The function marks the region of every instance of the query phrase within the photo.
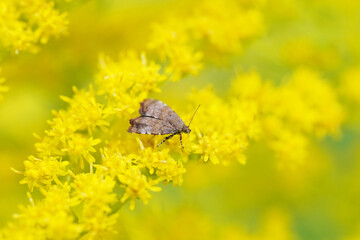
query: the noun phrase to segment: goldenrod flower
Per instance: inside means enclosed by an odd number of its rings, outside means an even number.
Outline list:
[[[75,197],[83,202],[83,206],[82,217],[83,220],[82,225],[90,238],[106,231],[111,230],[112,225],[116,223],[116,215],[110,216],[111,209],[110,204],[114,203],[117,201],[115,192],[113,194],[113,190],[115,186],[115,181],[112,177],[98,174],[88,174],[79,174],[75,176],[75,179],[72,185],[75,190],[74,195]]]
[[[151,196],[148,190],[153,191],[158,191],[161,189],[155,186],[159,181],[148,180],[146,176],[142,174],[141,170],[143,166],[136,163],[142,159],[134,159],[139,156],[132,154],[128,156],[124,156],[119,152],[112,153],[106,148],[103,152],[102,157],[103,165],[96,165],[99,171],[110,175],[118,180],[121,187],[125,189],[125,192],[120,201],[124,202],[129,199],[131,200],[130,205],[130,209],[134,209],[135,205],[135,200],[138,198],[144,201],[146,204],[151,197]]]
[[[25,169],[24,176],[25,178],[20,182],[28,185],[31,191],[32,191],[34,187],[38,187],[43,188],[41,187],[51,186],[53,181],[57,184],[61,184],[60,180],[57,177],[67,175],[66,166],[70,163],[67,161],[61,161],[61,157],[48,157],[44,156],[43,158],[37,158],[33,156],[29,156],[29,160],[24,161]]]
[[[189,34],[188,32],[187,25],[179,24],[179,19],[175,19],[165,24],[154,24],[153,29],[153,36],[148,44],[149,48],[157,51],[162,61],[168,61],[168,65],[166,66],[165,73],[171,76],[171,81],[178,81],[185,75],[191,74],[192,75],[197,75],[199,71],[203,67],[200,61],[202,57],[202,53],[194,49],[190,44]]]
[[[62,96],[61,99],[66,102],[69,103],[69,107],[68,112],[70,115],[69,117],[75,122],[73,124],[77,126],[77,130],[82,130],[87,129],[90,133],[97,127],[102,127],[107,126],[110,124],[104,120],[111,113],[110,108],[104,109],[104,105],[97,102],[96,100],[94,91],[91,85],[88,92],[84,90],[80,91],[74,86],[73,90],[75,94],[73,98]]]
[[[281,85],[276,87],[267,82],[263,82],[256,73],[242,74],[235,79],[232,90],[234,97],[241,101],[250,101],[249,106],[252,106],[253,111],[246,111],[254,114],[252,119],[257,119],[257,123],[255,129],[256,134],[256,138],[260,136],[269,143],[270,148],[273,149],[283,164],[290,163],[290,165],[302,163],[306,159],[307,145],[308,141],[306,136],[322,137],[326,135],[337,135],[340,131],[340,127],[344,119],[344,112],[337,98],[335,90],[323,80],[319,76],[316,72],[305,68],[300,68],[294,72],[293,76],[286,81]]]
[[[344,113],[342,107],[338,101],[336,93],[333,88],[314,71],[307,69],[299,69],[296,70],[288,83],[280,87],[276,94],[279,99],[275,104],[277,104],[276,114],[290,123],[293,127],[311,134],[322,137],[327,134],[334,135],[338,134],[340,131],[340,126],[344,119]],[[287,101],[279,100],[281,99],[287,99]]]
[[[30,202],[33,203],[26,207],[21,207],[21,213],[14,215],[18,222],[15,224],[9,224],[7,228],[2,232],[4,239],[22,240],[23,239],[76,239],[84,229],[81,225],[77,224],[70,207],[74,206],[75,202],[70,200],[70,186],[65,184],[64,186],[54,186],[46,191],[41,191],[44,195],[44,200],[35,204],[30,195]]]
[[[172,81],[179,81],[187,76],[200,74],[202,69],[208,70],[209,63],[222,57],[241,53],[253,39],[263,34],[266,28],[262,8],[264,0],[221,1],[220,0],[194,2],[192,10],[182,12],[175,9],[170,11],[165,21],[154,23],[147,45],[149,52],[122,51],[116,60],[100,53],[97,73],[93,82],[83,89],[73,87],[73,96],[60,96],[68,107],[52,111],[53,117],[48,122],[49,127],[43,134],[37,135],[36,152],[25,161],[22,184],[27,184],[30,190],[38,189],[42,194],[41,201],[34,201],[30,196],[30,205],[21,208],[15,222],[10,224],[1,234],[7,239],[100,239],[116,229],[115,225],[120,214],[119,209],[124,204],[133,210],[136,204],[147,204],[155,193],[162,190],[162,184],[182,185],[190,162],[195,162],[220,165],[228,165],[234,162],[244,164],[248,161],[246,151],[254,142],[259,142],[272,151],[280,166],[287,171],[307,162],[310,156],[309,147],[319,139],[326,136],[337,136],[345,119],[343,107],[338,98],[338,91],[314,67],[326,69],[337,64],[337,54],[333,53],[331,48],[319,49],[315,43],[298,40],[285,45],[284,60],[294,67],[288,77],[285,73],[282,79],[263,80],[259,71],[251,71],[232,75],[227,79],[219,77],[219,81],[233,79],[229,90],[222,94],[218,93],[217,84],[192,90],[182,110],[179,106],[179,115],[189,120],[193,112],[184,113],[183,109],[195,109],[198,104],[202,105],[192,122],[190,135],[183,134],[185,149],[181,147],[177,137],[158,147],[159,137],[130,134],[126,131],[129,119],[137,114],[140,102],[161,92],[163,84]],[[0,4],[0,45],[13,52],[26,51],[34,52],[51,38],[65,33],[68,25],[67,16],[56,8],[54,2],[49,0],[4,0]],[[271,235],[283,240],[293,238],[292,234],[284,228],[288,228],[287,215],[276,212],[269,215],[257,234],[249,234],[245,231],[221,231],[216,235],[224,238],[265,239]],[[345,73],[340,84],[340,93],[350,101],[360,102],[356,89],[359,70],[354,68]],[[178,222],[194,219],[205,225],[210,222],[199,218],[191,212],[186,212]],[[2,85],[4,80],[0,78],[0,94],[8,89]],[[173,229],[180,229],[177,225],[173,223]],[[268,35],[262,41],[268,41]]]
[[[147,97],[150,91],[160,91],[159,86],[166,78],[159,72],[161,67],[160,65],[146,59],[145,54],[137,54],[133,52],[129,52],[126,54],[121,54],[119,61],[115,61],[103,55],[100,55],[99,66],[100,70],[96,78],[99,94],[105,96],[108,101],[108,108],[122,116],[128,116],[136,111],[137,111],[139,102],[143,99]]]
[[[263,31],[264,27],[263,23],[262,16],[258,9],[245,9],[242,5],[241,1],[216,1],[202,1],[197,8],[195,8],[194,14],[189,19],[189,23],[188,23],[192,35],[196,38],[204,38],[217,50],[221,52],[235,52],[241,49],[241,41],[260,35]]]
[[[37,51],[39,43],[44,44],[53,36],[58,36],[66,33],[68,23],[66,13],[62,13],[55,9],[53,1],[47,0],[28,0],[19,2],[14,0],[5,0],[0,2],[0,36],[2,36],[0,40],[0,45],[11,50],[12,51],[17,54],[21,51],[28,51],[33,52]]]
[[[193,140],[193,149],[195,153],[198,153],[205,162],[209,160],[216,164],[220,163],[227,164],[234,158],[243,164],[247,161],[243,153],[247,146],[248,145],[249,137],[254,137],[253,126],[257,124],[255,118],[256,112],[247,111],[248,106],[241,104],[238,102],[227,102],[216,96],[211,88],[208,88],[201,91],[196,91],[191,95],[191,100],[195,102],[198,98],[203,99],[203,103],[206,107],[200,111],[196,117],[196,126],[195,130],[196,134]]]
[[[100,143],[102,141],[99,139],[93,139],[93,137],[85,137],[79,134],[73,134],[66,144],[61,150],[70,156],[79,157],[81,157],[81,159],[84,159],[90,163],[95,162],[95,158],[89,153],[96,152],[94,146]]]
[[[226,2],[216,0],[212,1],[198,1],[195,5],[189,15],[176,14],[165,23],[157,24],[153,25],[153,31],[151,39],[148,46],[157,52],[163,62],[167,62],[165,73],[171,76],[171,81],[177,81],[184,76],[189,75],[197,75],[203,67],[202,60],[204,55],[203,51],[211,52],[207,47],[221,53],[226,52],[237,52],[241,47],[241,41],[253,38],[259,35],[263,32],[264,26],[261,13],[255,8],[245,9],[240,2],[230,0]],[[199,46],[198,42],[205,43],[203,49],[195,49]]]
[[[171,182],[175,185],[181,185],[183,181],[182,175],[187,171],[183,166],[182,162],[174,160],[169,154],[169,150],[153,151],[153,148],[151,147],[144,148],[142,143],[139,139],[140,151],[140,155],[138,160],[140,165],[142,165],[149,169],[150,175],[155,173],[158,177],[158,181],[164,181],[168,183]]]

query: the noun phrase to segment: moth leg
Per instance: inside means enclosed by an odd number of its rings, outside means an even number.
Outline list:
[[[182,141],[182,136],[180,132],[179,134],[180,136],[180,140],[182,148],[184,148]]]
[[[161,142],[156,146],[158,147],[163,143],[174,136],[176,133],[174,133],[168,136]]]

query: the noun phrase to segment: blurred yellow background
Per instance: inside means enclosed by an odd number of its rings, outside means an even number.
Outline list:
[[[163,92],[152,95],[165,100],[170,105],[184,103],[193,88],[201,88],[212,84],[217,94],[223,97],[231,86],[230,80],[239,72],[256,71],[265,80],[269,79],[276,85],[282,83],[296,68],[304,66],[316,70],[336,89],[345,112],[346,119],[338,136],[312,140],[307,160],[295,167],[279,168],[278,160],[263,142],[251,142],[246,152],[248,164],[242,165],[235,161],[226,166],[188,161],[183,185],[179,187],[165,186],[161,192],[153,194],[148,205],[138,204],[133,212],[126,207],[120,209],[120,219],[116,226],[117,234],[109,233],[108,239],[169,239],[360,239],[360,123],[359,119],[360,71],[348,72],[360,66],[360,3],[356,1],[316,0],[242,0],[244,5],[256,8],[263,14],[265,29],[262,35],[243,44],[239,53],[205,59],[205,66],[198,76],[189,76],[178,82],[167,82],[162,87]],[[72,96],[72,86],[86,87],[93,81],[98,69],[98,59],[100,52],[115,58],[120,52],[129,50],[146,51],[151,32],[151,23],[165,20],[173,11],[186,12],[191,8],[191,1],[164,1],[160,0],[144,1],[78,1],[74,0],[68,3],[56,3],[68,13],[69,28],[67,35],[51,39],[36,53],[23,52],[15,54],[5,48],[1,50],[1,74],[9,88],[0,103],[0,226],[5,227],[21,204],[27,204],[27,186],[18,184],[22,177],[10,169],[23,170],[23,161],[35,151],[33,133],[42,134],[48,127],[46,121],[52,118],[51,110],[67,107],[59,96]]]

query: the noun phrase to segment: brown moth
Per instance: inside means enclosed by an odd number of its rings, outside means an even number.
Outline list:
[[[172,109],[162,102],[158,100],[154,99],[146,99],[140,103],[141,106],[139,110],[140,116],[136,118],[130,119],[131,126],[129,127],[128,132],[133,133],[143,134],[158,135],[163,135],[170,134],[162,142],[157,145],[158,147],[167,140],[173,137],[174,135],[179,134],[182,147],[183,147],[182,141],[182,137],[181,133],[190,133],[191,131],[189,127],[192,120],[194,116],[200,105],[198,107],[195,112],[190,121],[189,126],[186,126],[180,117]]]

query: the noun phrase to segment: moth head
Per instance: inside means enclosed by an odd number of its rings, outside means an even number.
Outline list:
[[[191,129],[187,126],[185,124],[182,130],[182,132],[189,134],[191,131]]]

